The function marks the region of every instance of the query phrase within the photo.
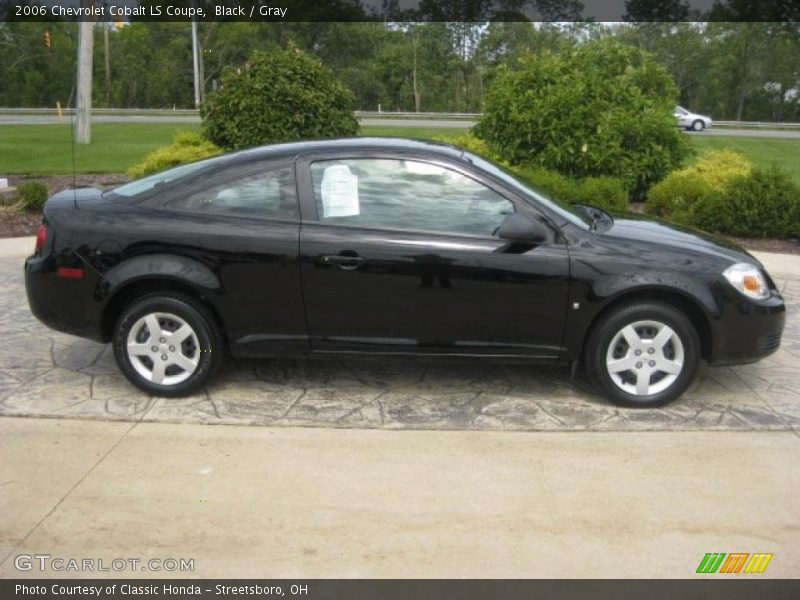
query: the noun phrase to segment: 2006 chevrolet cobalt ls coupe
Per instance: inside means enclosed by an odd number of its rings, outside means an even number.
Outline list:
[[[616,404],[655,407],[680,396],[692,382],[702,359],[715,365],[754,362],[779,346],[785,315],[783,299],[760,263],[746,252],[694,232],[628,215],[613,215],[589,206],[561,206],[488,161],[454,146],[399,139],[354,138],[277,145],[237,152],[178,167],[104,192],[90,188],[64,191],[47,200],[34,254],[25,263],[27,293],[33,314],[54,329],[113,344],[118,366],[132,383],[155,395],[187,395],[209,380],[224,357],[381,356],[468,357],[575,364],[582,361],[593,384]]]

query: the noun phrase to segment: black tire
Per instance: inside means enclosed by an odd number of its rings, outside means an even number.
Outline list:
[[[121,371],[132,384],[153,395],[169,397],[177,397],[190,395],[204,385],[216,372],[223,360],[224,352],[223,336],[215,319],[203,304],[188,296],[182,294],[167,292],[146,295],[132,301],[122,312],[116,324],[112,341],[116,361]],[[134,365],[128,351],[128,341],[131,330],[143,317],[154,313],[174,315],[190,326],[195,335],[187,343],[191,344],[192,356],[197,363],[193,371],[185,380],[168,384],[159,384],[145,378]],[[176,366],[167,366],[167,372],[171,369],[177,372],[178,378],[188,372]],[[148,336],[146,344],[151,344]]]
[[[591,383],[615,404],[628,407],[652,408],[665,405],[682,395],[691,384],[696,376],[701,357],[699,336],[690,319],[681,311],[666,304],[654,301],[642,301],[622,305],[605,315],[593,327],[587,339],[584,357],[587,375]],[[649,359],[659,357],[648,355],[649,347],[641,357],[634,357],[623,337],[618,337],[626,326],[644,322],[654,322],[669,326],[678,339],[671,338],[663,353],[676,353],[678,344],[683,355],[682,368],[668,385],[669,375],[655,369],[651,375],[640,375],[653,383],[656,393],[635,394],[627,391],[620,386],[635,387],[640,373],[648,373],[646,365],[643,372],[636,371],[644,363],[650,363]],[[616,375],[618,383],[612,377],[607,362],[609,353],[619,352],[621,357],[635,362],[632,368]],[[660,378],[666,386],[665,390],[657,390]],[[610,349],[611,342],[615,342],[615,349]]]
[[[691,126],[692,130],[697,132],[702,131],[705,127],[705,126],[704,122],[698,119],[693,122]]]

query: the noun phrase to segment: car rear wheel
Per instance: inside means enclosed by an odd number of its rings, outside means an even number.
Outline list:
[[[124,309],[117,323],[113,340],[115,357],[120,369],[130,382],[150,394],[164,396],[181,396],[190,394],[205,384],[216,371],[221,361],[223,344],[221,333],[213,317],[204,306],[188,296],[173,294],[154,294],[137,299]]]
[[[705,126],[703,122],[703,121],[698,119],[693,122],[691,128],[695,131],[701,131],[703,130]]]
[[[679,397],[694,380],[700,362],[700,343],[696,330],[686,315],[670,306],[656,302],[642,302],[622,306],[604,317],[591,332],[586,344],[586,365],[589,378],[615,404],[631,407],[655,407],[663,405]]]

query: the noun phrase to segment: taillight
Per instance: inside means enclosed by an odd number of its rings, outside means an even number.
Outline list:
[[[46,243],[48,235],[48,227],[44,224],[40,224],[37,231],[36,238],[35,251],[41,251]]]

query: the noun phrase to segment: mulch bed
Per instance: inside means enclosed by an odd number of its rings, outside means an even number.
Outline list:
[[[81,174],[74,178],[70,175],[27,177],[29,176],[9,176],[9,186],[16,187],[27,181],[40,181],[46,184],[51,195],[74,186],[94,186],[103,188],[119,184],[130,180],[126,174],[105,173],[103,174]],[[19,211],[13,206],[0,206],[0,238],[20,237],[35,235],[38,226],[41,222],[41,214],[37,211]]]
[[[0,209],[0,238],[4,238],[21,237],[35,235],[38,226],[41,222],[41,215],[37,212],[26,212],[18,211],[4,207]]]
[[[794,239],[783,240],[779,239],[763,239],[741,238],[729,236],[720,236],[751,251],[780,253],[789,254],[800,254],[800,240]]]
[[[125,173],[102,173],[98,174],[79,174],[73,178],[73,175],[43,176],[9,176],[9,186],[16,187],[27,181],[40,181],[46,184],[51,195],[63,190],[71,188],[75,185],[80,186],[94,186],[102,188],[110,187],[128,181],[130,179]]]

